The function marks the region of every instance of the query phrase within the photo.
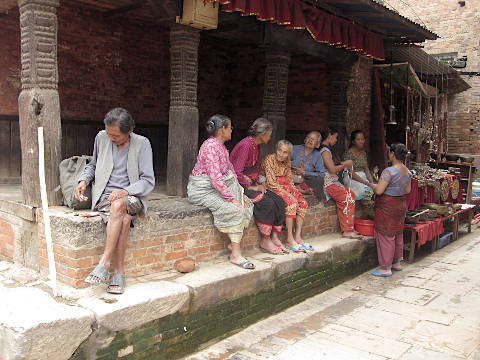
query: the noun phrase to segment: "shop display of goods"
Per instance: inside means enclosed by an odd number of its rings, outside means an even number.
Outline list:
[[[452,198],[455,199],[458,197],[459,191],[459,181],[456,177],[453,181],[452,189],[451,190]]]
[[[434,187],[434,199],[435,201],[439,201],[440,199],[440,182],[435,182]]]
[[[454,204],[453,203],[452,207],[454,211],[457,211],[461,209],[462,208],[462,204],[458,203]]]
[[[446,180],[442,182],[440,186],[440,196],[442,201],[446,201],[448,197],[450,190],[449,184]]]

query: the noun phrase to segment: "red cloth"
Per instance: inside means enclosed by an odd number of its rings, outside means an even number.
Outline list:
[[[248,136],[243,139],[235,146],[230,155],[230,161],[234,167],[238,182],[246,189],[253,183],[258,182],[258,171],[260,151],[258,146],[252,136]],[[247,174],[245,171],[246,169],[251,169]],[[251,168],[256,168],[256,171]]]
[[[434,186],[427,186],[427,198],[425,201],[424,192],[424,187],[418,187],[418,180],[412,178],[411,183],[411,189],[410,193],[405,195],[407,202],[407,206],[408,210],[414,210],[419,208],[425,203],[441,203],[441,200],[435,201],[434,196]],[[456,199],[452,199],[451,190],[450,191],[446,202],[463,203],[463,188],[459,188],[459,193]],[[447,181],[449,180],[444,179],[440,182]]]
[[[348,188],[332,184],[325,188],[326,192],[331,198],[335,200],[337,208],[337,213],[342,233],[346,232],[350,232],[354,231],[355,200],[354,202],[355,194],[351,191],[352,201],[348,201],[347,193],[350,192]]]
[[[427,241],[431,241],[434,237],[439,235],[443,233],[444,231],[443,223],[442,218],[437,218],[432,221],[427,221],[424,223],[413,225],[405,225],[406,228],[416,229],[415,230],[418,235],[417,247],[424,245]]]
[[[244,16],[255,15],[258,20],[271,22],[286,26],[290,29],[306,29],[317,42],[325,43],[332,46],[343,47],[351,50],[363,55],[379,60],[384,60],[383,35],[378,34],[364,28],[350,21],[332,15],[307,4],[299,0],[208,0],[211,1],[219,1],[222,5],[222,11],[229,12],[239,11]]]
[[[296,218],[297,215],[304,220],[308,206],[308,204],[299,191],[295,187],[290,184],[290,180],[286,177],[278,177],[277,180],[278,184],[282,187],[282,191],[273,191],[278,195],[284,200],[285,204],[285,214],[287,218]]]
[[[384,194],[375,197],[375,231],[385,236],[390,237],[397,235],[403,232],[404,223],[407,207],[406,201],[404,196],[391,196]]]

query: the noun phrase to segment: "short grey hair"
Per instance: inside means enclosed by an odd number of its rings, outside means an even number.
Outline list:
[[[293,145],[290,141],[283,139],[284,140],[279,140],[276,145],[276,149],[277,151],[280,146],[286,146],[290,148],[290,153],[293,149]]]
[[[111,109],[105,116],[104,121],[105,126],[113,126],[118,125],[120,130],[122,134],[127,134],[131,131],[133,131],[135,127],[135,123],[130,113],[126,109],[119,107]]]
[[[311,132],[307,133],[306,137],[307,137],[312,134],[317,135],[319,139],[319,142],[323,141],[322,140],[322,136],[320,132],[318,131],[309,131]]]
[[[262,117],[258,118],[257,118],[249,128],[248,131],[249,135],[254,136],[267,133],[268,131],[272,130],[272,123],[268,120]]]

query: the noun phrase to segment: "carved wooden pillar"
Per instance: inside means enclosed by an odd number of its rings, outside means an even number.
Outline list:
[[[176,24],[170,28],[170,45],[171,73],[168,146],[167,181],[167,191],[168,195],[186,196],[186,189],[189,175],[195,163],[198,146],[198,139],[199,117],[197,99],[198,51],[200,36],[200,31],[183,25]]]
[[[57,45],[57,9],[59,5],[59,0],[19,0],[21,36],[21,72],[22,90],[19,96],[19,117],[22,157],[22,186],[24,203],[37,207],[41,205],[39,182],[37,127],[44,126],[45,154],[45,171],[48,201],[50,205],[59,205],[61,200],[61,192],[54,192],[59,183],[59,173],[58,166],[61,159],[61,132],[60,109],[58,90]]]
[[[270,153],[274,150],[276,143],[280,140],[285,138],[286,128],[286,118],[285,114],[288,82],[288,77],[290,61],[290,53],[279,50],[266,49],[266,60],[265,81],[264,88],[263,111],[263,116],[272,122],[273,126],[272,136],[269,144],[262,146],[262,153]]]

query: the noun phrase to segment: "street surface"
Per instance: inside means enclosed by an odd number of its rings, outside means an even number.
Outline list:
[[[456,359],[480,360],[480,230],[474,228],[471,234],[463,233],[457,241],[410,264],[404,263],[404,270],[393,274],[391,278],[378,278],[365,273],[330,290],[316,296],[281,313],[259,322],[185,359],[191,360],[222,359],[237,360],[276,359],[280,360],[303,359],[361,360],[366,359],[400,359],[404,360],[423,359],[433,360]]]

